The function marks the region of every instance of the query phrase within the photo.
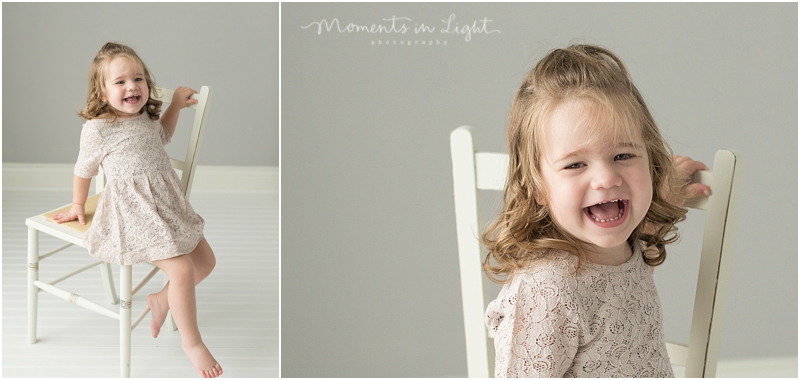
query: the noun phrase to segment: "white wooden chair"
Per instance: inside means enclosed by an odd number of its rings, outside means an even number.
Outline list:
[[[706,211],[706,215],[697,285],[688,346],[671,343],[666,344],[672,364],[685,367],[685,377],[714,377],[716,370],[730,260],[732,249],[742,171],[743,159],[740,153],[729,150],[718,150],[715,156],[712,172],[704,171],[696,173],[695,181],[708,185],[712,190],[711,196],[699,198],[687,206]],[[451,151],[453,168],[455,207],[467,359],[469,377],[488,377],[492,376],[494,360],[488,353],[493,351],[492,332],[484,325],[484,312],[488,303],[484,297],[482,263],[486,253],[479,241],[481,223],[478,190],[503,191],[509,162],[507,154],[482,152],[476,152],[471,127],[463,126],[451,132]]]
[[[57,224],[40,214],[26,219],[28,230],[28,337],[30,345],[37,342],[37,334],[38,292],[44,291],[80,306],[119,321],[120,325],[120,377],[130,377],[131,341],[131,332],[149,312],[149,308],[145,308],[135,321],[131,322],[132,297],[160,270],[155,266],[133,290],[131,265],[120,266],[120,298],[117,297],[112,277],[110,264],[99,261],[78,269],[59,278],[48,282],[40,281],[38,277],[39,262],[73,245],[85,247],[82,242],[83,234],[61,224]],[[198,93],[191,96],[195,99],[199,102],[188,107],[194,110],[194,119],[184,162],[170,158],[173,169],[180,170],[181,189],[187,200],[189,196],[194,174],[211,92],[209,87],[203,86]],[[98,265],[101,269],[101,276],[107,300],[113,304],[121,304],[118,313],[93,301],[53,285]],[[39,254],[39,231],[63,240],[68,243],[45,254]],[[89,199],[99,197],[105,183],[102,168],[95,179],[96,194]],[[174,90],[162,88],[157,88],[165,105],[171,101]],[[173,319],[168,318],[171,329],[176,330]]]

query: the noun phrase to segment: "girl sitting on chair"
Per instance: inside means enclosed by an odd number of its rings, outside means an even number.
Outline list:
[[[90,67],[87,105],[78,115],[86,121],[81,132],[80,151],[74,172],[72,205],[69,212],[54,215],[57,224],[77,219],[84,225],[84,209],[91,178],[97,174],[101,163],[108,180],[98,202],[92,224],[83,238],[90,255],[106,262],[127,265],[150,261],[167,274],[169,281],[160,292],[147,296],[147,303],[151,311],[151,334],[156,337],[170,309],[179,328],[183,350],[201,377],[218,377],[223,371],[202,341],[196,319],[195,285],[207,277],[215,265],[215,255],[203,236],[204,220],[196,214],[181,192],[180,183],[163,146],[169,142],[176,126],[180,109],[198,102],[189,97],[197,92],[187,87],[178,87],[169,106],[159,118],[162,101],[155,99],[155,84],[146,66],[130,47],[108,42],[99,50]]]
[[[661,309],[651,271],[666,259],[665,245],[678,239],[675,224],[685,218],[686,209],[678,207],[691,198],[711,190],[705,185],[687,183],[696,170],[707,170],[706,166],[689,158],[671,155],[646,105],[621,61],[611,52],[596,46],[578,45],[552,51],[529,73],[513,100],[508,123],[509,167],[502,212],[482,237],[489,250],[483,268],[494,281],[505,283],[498,297],[490,303],[486,312],[487,325],[495,331],[496,377],[673,377],[663,337]]]

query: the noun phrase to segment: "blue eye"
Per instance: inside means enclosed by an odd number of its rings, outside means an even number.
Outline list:
[[[564,169],[577,169],[582,167],[586,165],[585,164],[581,162],[577,162],[579,163],[574,163],[565,167]]]
[[[123,81],[118,81],[114,84],[122,84],[125,82]]]
[[[136,82],[141,81],[144,79],[142,78],[136,78],[135,81],[138,81]]]
[[[623,153],[615,156],[614,159],[615,161],[622,160],[626,160],[635,157],[633,154],[627,153]]]

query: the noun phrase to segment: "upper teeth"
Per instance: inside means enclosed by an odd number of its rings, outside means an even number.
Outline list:
[[[611,202],[615,202],[622,201],[622,199],[617,199],[615,200],[611,200],[598,203],[597,204],[597,205],[602,204],[608,203]]]

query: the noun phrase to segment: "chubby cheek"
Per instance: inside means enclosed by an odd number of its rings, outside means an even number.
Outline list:
[[[579,222],[582,216],[582,210],[579,203],[574,200],[582,198],[578,194],[574,194],[574,188],[566,187],[560,188],[550,188],[550,198],[548,201],[548,207],[551,215],[557,224],[564,228]]]
[[[563,227],[569,224],[577,219],[575,210],[580,211],[579,202],[582,198],[582,194],[578,193],[579,186],[570,182],[559,179],[552,173],[544,172],[542,176],[547,190],[547,195],[544,202],[539,201],[540,204],[546,204],[550,214],[556,222]]]

